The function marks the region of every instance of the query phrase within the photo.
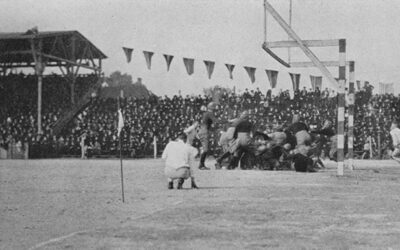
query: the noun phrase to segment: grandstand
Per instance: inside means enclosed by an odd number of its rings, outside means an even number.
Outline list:
[[[29,126],[35,124],[37,129],[29,128],[31,136],[36,135],[43,137],[50,136],[50,125],[45,120],[49,114],[43,113],[44,109],[49,108],[57,109],[57,115],[53,122],[57,121],[51,132],[57,133],[81,110],[88,104],[91,93],[99,86],[102,62],[106,57],[100,50],[81,34],[77,31],[61,31],[39,32],[37,28],[33,28],[24,33],[0,33],[0,64],[2,76],[3,116],[10,120],[22,118],[14,115],[19,114],[23,116],[30,116],[32,121]],[[57,68],[62,74],[62,79],[53,75],[44,77],[45,68]],[[43,99],[53,98],[59,93],[61,94],[54,98],[61,105],[55,106],[53,102],[47,102],[47,106],[42,109]],[[35,75],[15,74],[15,70],[20,69],[26,71],[33,68]],[[10,109],[15,109],[19,104],[24,107],[23,113],[10,113]],[[82,68],[93,71],[92,75],[83,76],[78,72]],[[9,148],[14,148],[15,138],[6,138],[11,135],[7,131],[4,140],[12,142]],[[19,136],[26,137],[21,131],[15,131]],[[19,91],[23,91],[26,98],[21,98]],[[62,102],[69,98],[70,106]],[[37,99],[37,103],[33,102],[33,93]],[[77,93],[80,93],[78,102],[76,101]],[[44,83],[46,90],[45,96],[43,89]],[[36,112],[30,109],[36,106]],[[37,88],[33,87],[37,80]],[[14,102],[13,108],[8,107]],[[14,95],[10,95],[10,88]]]

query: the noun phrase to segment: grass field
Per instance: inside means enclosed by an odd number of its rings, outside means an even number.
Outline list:
[[[287,171],[260,171],[224,170],[196,171],[196,177],[200,190],[189,190],[189,182],[184,184],[184,190],[168,190],[166,181],[163,175],[163,165],[161,160],[124,160],[125,188],[125,203],[121,202],[119,160],[93,160],[59,159],[55,160],[0,160],[0,249],[7,249],[301,249],[400,249],[400,164],[393,161],[355,161],[356,171],[346,171],[344,177],[337,177],[334,165],[318,173],[298,173]]]

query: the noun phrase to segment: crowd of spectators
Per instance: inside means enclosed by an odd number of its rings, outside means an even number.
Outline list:
[[[67,80],[57,75],[44,77],[43,90],[43,135],[37,135],[37,82],[35,76],[11,75],[0,79],[1,102],[0,117],[0,146],[6,148],[8,143],[29,143],[30,157],[56,157],[70,155],[78,156],[81,152],[81,136],[85,131],[88,135],[88,139],[91,155],[114,156],[119,154],[118,148],[117,125],[118,117],[116,108],[120,105],[124,113],[125,126],[121,135],[122,150],[124,157],[140,157],[153,155],[154,137],[157,141],[158,154],[160,154],[169,140],[175,138],[181,130],[201,118],[202,108],[213,99],[206,96],[186,96],[176,95],[172,97],[165,96],[161,97],[152,96],[148,99],[139,99],[132,97],[121,98],[119,105],[117,99],[93,97],[89,106],[79,113],[62,133],[56,136],[51,134],[51,126],[70,105],[70,89]],[[263,93],[258,89],[246,90],[242,93],[224,92],[218,98],[219,106],[216,116],[223,120],[235,118],[244,110],[249,110],[250,118],[255,130],[263,131],[271,129],[275,125],[287,126],[291,121],[293,114],[299,114],[304,122],[316,128],[320,127],[327,118],[336,124],[337,105],[336,94],[327,89],[314,91],[303,88],[290,95],[289,91],[283,91],[273,96],[270,91]],[[354,146],[356,152],[362,152],[370,135],[377,148],[378,134],[380,132],[382,148],[390,143],[389,129],[391,120],[396,119],[400,109],[400,97],[392,94],[382,95],[372,95],[372,86],[367,86],[357,92],[355,106],[355,136]],[[217,155],[220,149],[217,144],[219,133],[225,127],[223,125],[215,129],[212,138],[211,149]],[[79,78],[77,85],[87,86],[89,81],[94,81],[94,77],[89,75]],[[82,95],[85,90],[77,87],[77,95]]]

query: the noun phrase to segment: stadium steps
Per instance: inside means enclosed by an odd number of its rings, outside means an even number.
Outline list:
[[[94,85],[90,87],[88,91],[78,100],[75,105],[68,110],[54,123],[52,127],[52,131],[53,135],[57,135],[61,133],[66,126],[74,117],[88,106],[91,102],[91,96],[93,92],[99,93],[99,89],[101,88],[101,82],[97,81]]]

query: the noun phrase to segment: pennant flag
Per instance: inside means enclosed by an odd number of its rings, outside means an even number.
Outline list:
[[[320,90],[321,90],[322,84],[322,76],[314,76],[310,75],[311,84],[314,91],[318,88]]]
[[[183,58],[183,60],[186,70],[188,74],[188,75],[192,75],[194,72],[194,59],[190,58]]]
[[[143,51],[145,59],[146,59],[147,68],[150,70],[151,68],[151,59],[154,53],[154,52],[147,51]]]
[[[318,88],[320,91],[322,88],[322,76],[317,76],[315,80],[315,86],[316,90]]]
[[[215,62],[211,61],[204,60],[205,65],[207,70],[209,80],[210,78],[211,80],[211,76],[214,70]]]
[[[235,65],[229,64],[225,64],[229,72],[230,79],[233,79],[233,72]]]
[[[118,136],[120,136],[120,134],[122,130],[122,129],[124,126],[124,122],[122,112],[120,108],[118,111]]]
[[[256,68],[252,67],[244,66],[244,68],[248,74],[252,83],[256,82],[255,81],[255,74]]]
[[[393,83],[379,83],[379,86],[380,94],[392,94],[394,91],[393,87]]]
[[[127,61],[127,63],[130,63],[132,56],[133,49],[132,48],[122,47],[123,50],[125,54]]]
[[[361,88],[361,83],[358,79],[356,82],[357,86],[357,89],[360,90]]]
[[[163,54],[164,57],[166,61],[167,67],[167,71],[169,71],[170,67],[170,65],[174,57],[175,56],[171,55]]]
[[[289,74],[290,76],[292,81],[293,89],[294,91],[299,90],[300,76],[301,76],[300,74],[290,73]]]
[[[272,70],[265,70],[267,75],[272,89],[276,87],[277,83],[278,71]]]

